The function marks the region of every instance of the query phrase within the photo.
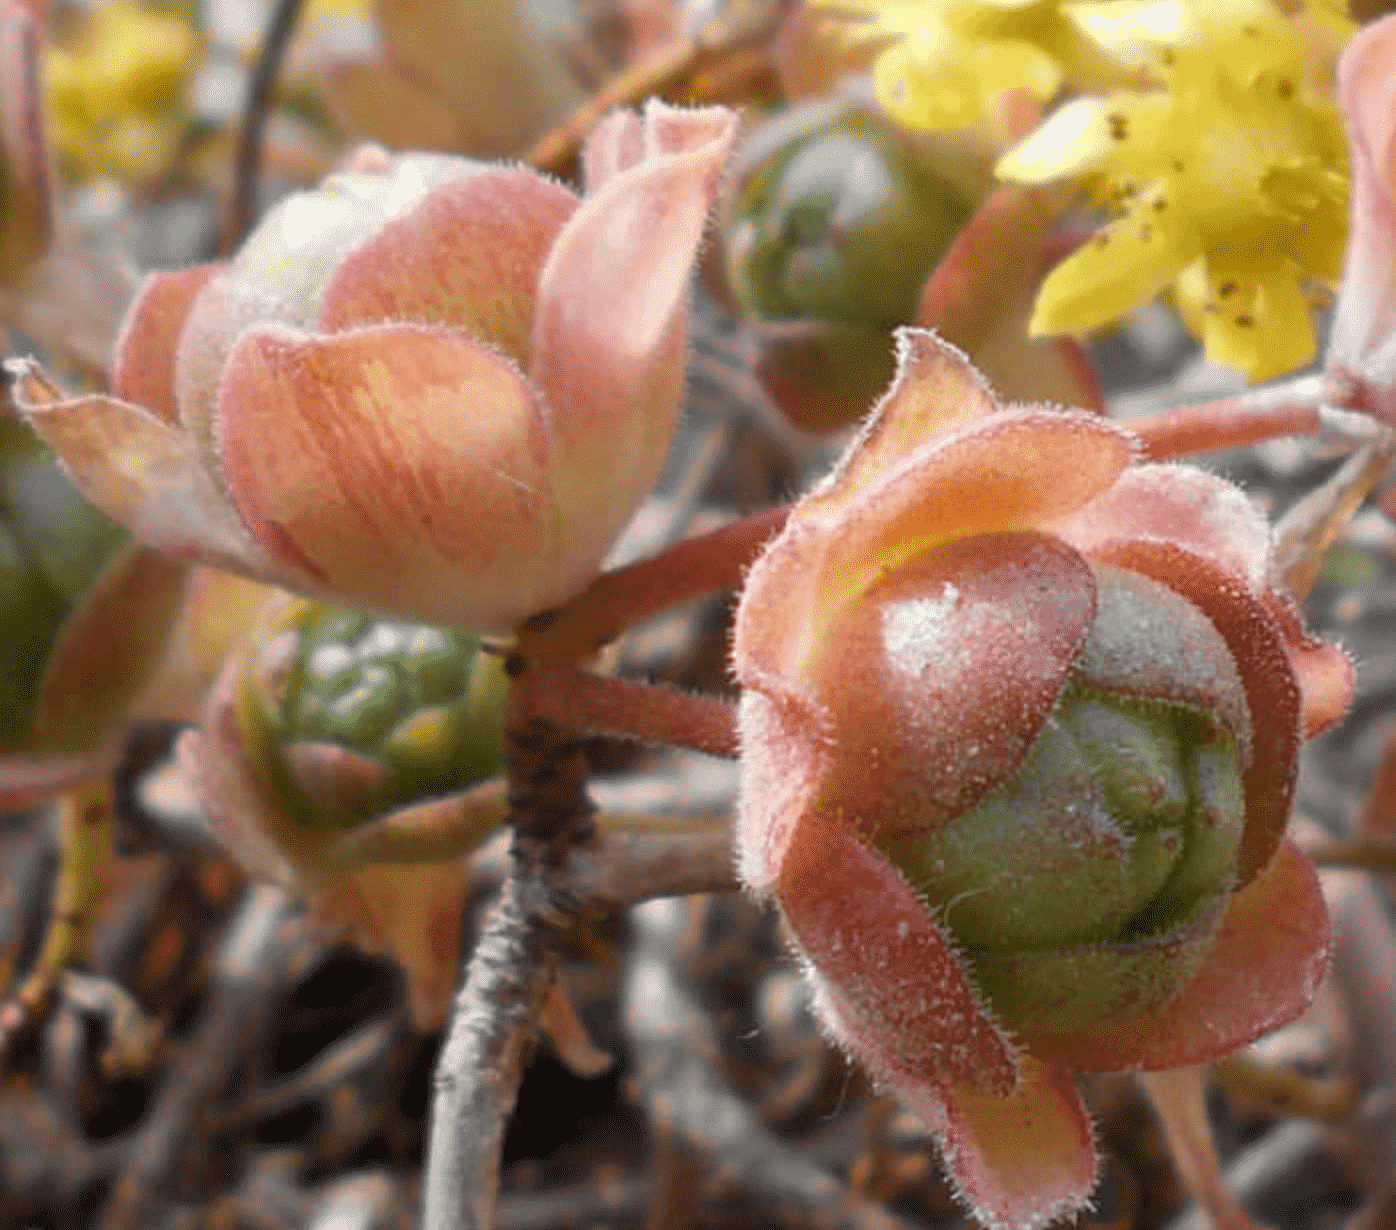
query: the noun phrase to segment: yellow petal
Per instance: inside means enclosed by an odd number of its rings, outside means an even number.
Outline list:
[[[1115,320],[1158,293],[1197,255],[1195,240],[1173,234],[1147,216],[1151,211],[1146,207],[1113,223],[1054,268],[1042,285],[1029,329],[1030,335],[1085,332]]]
[[[1023,183],[1042,183],[1101,170],[1141,180],[1155,177],[1163,161],[1161,150],[1170,122],[1176,122],[1166,95],[1117,94],[1104,98],[1082,98],[1066,103],[1001,159],[995,171],[1000,178]]]
[[[1293,264],[1280,255],[1259,265],[1208,258],[1212,292],[1203,339],[1209,360],[1238,367],[1254,382],[1264,382],[1306,365],[1315,357],[1317,341],[1312,312]]]

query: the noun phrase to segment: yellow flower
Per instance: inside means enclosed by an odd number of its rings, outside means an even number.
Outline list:
[[[1035,335],[1084,332],[1110,322],[1171,285],[1181,316],[1202,339],[1209,359],[1236,366],[1256,381],[1271,379],[1312,360],[1317,340],[1303,276],[1334,284],[1342,274],[1349,196],[1346,148],[1339,111],[1305,82],[1303,48],[1288,20],[1266,0],[1116,0],[1068,7],[1083,30],[1122,64],[1150,68],[1161,88],[1072,101],[1002,159],[997,172],[1004,178],[1030,184],[1083,176],[1119,216],[1053,270],[1040,291],[1030,332]]]
[[[1112,79],[1107,61],[1064,14],[1059,0],[814,0],[817,7],[828,9],[848,39],[883,44],[872,73],[879,99],[897,121],[915,129],[953,129],[969,127],[983,119],[993,99],[1009,91],[1024,91],[1041,103],[1055,96],[1066,79],[1082,84],[1102,84]]]
[[[197,35],[187,20],[155,10],[133,0],[106,0],[95,5],[73,32],[48,51],[46,59],[46,89],[55,142],[64,171],[77,179],[105,173],[136,180],[155,176],[169,167],[182,132],[185,88],[199,51]]]

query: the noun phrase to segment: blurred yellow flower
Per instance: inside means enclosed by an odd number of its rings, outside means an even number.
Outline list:
[[[63,172],[74,179],[107,174],[130,180],[148,179],[169,168],[183,130],[185,88],[199,53],[199,39],[189,21],[132,0],[102,0],[47,52],[45,67],[47,98],[56,148]]]
[[[1040,292],[1030,330],[1035,335],[1084,332],[1110,322],[1171,285],[1177,306],[1213,361],[1237,366],[1255,381],[1271,379],[1311,361],[1317,341],[1304,277],[1334,284],[1342,274],[1349,196],[1346,144],[1337,106],[1305,80],[1303,47],[1288,19],[1267,0],[1112,0],[1067,7],[1082,30],[1121,63],[1148,69],[1160,88],[1072,100],[999,162],[1000,177],[1029,184],[1082,176],[1118,216],[1050,273]]]
[[[979,123],[996,97],[1011,91],[1024,91],[1041,103],[1053,98],[1065,82],[1088,86],[1119,83],[1107,60],[1064,13],[1060,0],[814,0],[849,41],[883,44],[872,73],[880,101],[900,124],[919,129],[958,129]]]

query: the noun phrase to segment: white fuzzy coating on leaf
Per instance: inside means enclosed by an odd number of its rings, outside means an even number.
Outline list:
[[[1200,610],[1160,583],[1128,570],[1096,565],[1099,593],[1097,618],[1078,658],[1078,677],[1094,687],[1120,695],[1176,701],[1214,709],[1236,738],[1246,764],[1250,761],[1252,741],[1252,724],[1245,689],[1233,658],[1221,634]]]

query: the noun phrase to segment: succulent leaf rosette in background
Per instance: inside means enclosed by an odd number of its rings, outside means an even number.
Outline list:
[[[108,771],[117,744],[116,732],[163,659],[166,637],[181,609],[187,568],[142,547],[83,499],[47,449],[0,403],[0,672],[0,810],[26,804]]]
[[[990,1227],[1040,1226],[1086,1202],[1096,1170],[1091,1130],[1069,1072],[1178,1067],[1210,1061],[1299,1014],[1326,964],[1327,922],[1313,869],[1284,837],[1301,738],[1336,721],[1351,697],[1352,670],[1341,651],[1305,635],[1291,602],[1267,583],[1269,527],[1238,488],[1192,467],[1141,463],[1131,434],[1093,415],[1032,406],[1003,409],[961,355],[927,331],[903,330],[897,379],[833,476],[802,502],[750,572],[735,623],[734,662],[741,684],[742,790],[737,839],[744,882],[777,902],[813,984],[816,1009],[835,1038],[920,1115],[941,1139],[947,1167],[974,1213]]]
[[[844,426],[860,417],[893,373],[891,329],[915,319],[924,282],[971,212],[968,190],[954,183],[876,111],[838,98],[799,103],[753,128],[742,146],[724,206],[724,252],[727,282],[745,314],[757,346],[756,372],[784,412],[799,425],[809,428]]]
[[[360,948],[392,955],[405,969],[415,1019],[426,1029],[443,1021],[457,972],[461,917],[467,890],[465,854],[504,821],[504,789],[472,789],[499,769],[507,683],[500,658],[482,654],[477,635],[378,617],[269,591],[259,623],[230,654],[207,698],[200,731],[184,736],[179,753],[209,823],[250,874],[304,894],[313,913],[324,922],[344,926]],[[450,857],[385,862],[341,858],[344,837],[372,823],[402,831],[430,827],[449,835]]]
[[[151,276],[134,302],[117,348],[112,394],[65,400],[33,366],[19,369],[17,400],[93,502],[152,547],[356,607],[477,630],[502,630],[573,595],[593,578],[613,539],[657,479],[675,430],[684,376],[689,275],[734,131],[735,114],[723,108],[678,109],[651,102],[642,115],[616,111],[595,128],[583,152],[584,197],[531,170],[444,156],[361,150],[344,172],[272,209],[231,263]]]

